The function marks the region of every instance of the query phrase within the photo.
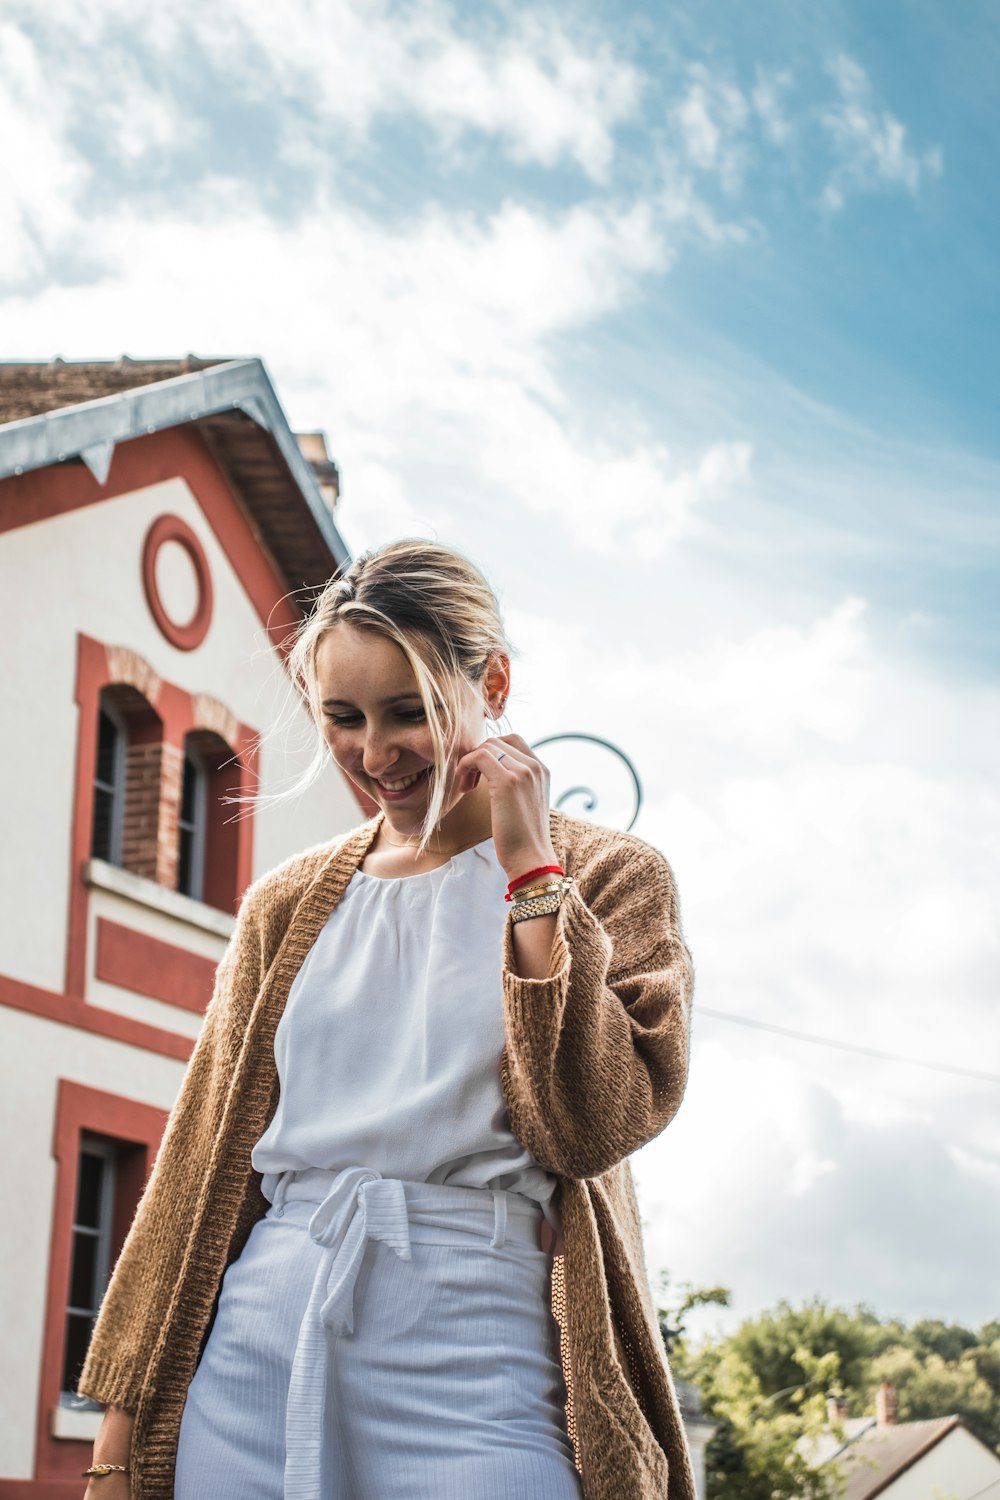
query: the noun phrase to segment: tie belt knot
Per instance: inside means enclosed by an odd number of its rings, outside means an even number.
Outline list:
[[[309,1234],[313,1241],[327,1252],[317,1274],[317,1283],[325,1279],[325,1297],[318,1310],[321,1323],[335,1335],[353,1333],[354,1291],[368,1240],[380,1240],[405,1261],[411,1258],[408,1212],[403,1184],[399,1179],[386,1179],[372,1169],[349,1168],[339,1173],[331,1189],[314,1213],[309,1224]]]

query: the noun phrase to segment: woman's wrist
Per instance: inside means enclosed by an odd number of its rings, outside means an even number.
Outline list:
[[[132,1436],[135,1419],[133,1415],[119,1408],[107,1407],[93,1449],[93,1466],[105,1464],[128,1467],[131,1455]]]

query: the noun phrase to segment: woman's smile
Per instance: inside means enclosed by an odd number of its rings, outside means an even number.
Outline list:
[[[388,782],[376,779],[375,784],[382,796],[391,801],[398,801],[403,800],[425,782],[433,767],[427,766],[410,778],[402,778]]]

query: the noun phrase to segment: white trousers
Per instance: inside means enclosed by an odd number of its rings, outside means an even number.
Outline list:
[[[581,1490],[565,1425],[565,1390],[550,1297],[551,1258],[538,1247],[541,1208],[519,1194],[391,1180],[367,1168],[353,1167],[338,1173],[313,1171],[280,1177],[271,1207],[225,1274],[214,1324],[186,1397],[177,1456],[174,1500],[525,1500],[580,1500]]]

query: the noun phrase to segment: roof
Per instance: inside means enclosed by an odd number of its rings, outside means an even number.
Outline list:
[[[0,479],[76,458],[84,461],[100,485],[106,482],[115,446],[138,436],[184,424],[195,424],[250,516],[290,589],[316,590],[350,562],[350,553],[334,521],[324,490],[330,490],[332,464],[312,466],[290,428],[261,359],[201,359],[190,356],[182,359],[0,364]]]
[[[113,361],[68,362],[60,358],[44,363],[0,363],[0,423],[8,423],[103,397],[230,362],[224,358],[205,358],[189,355],[180,359],[135,360],[125,355]]]
[[[838,1495],[838,1500],[871,1500],[957,1426],[962,1425],[959,1416],[953,1415],[934,1419],[877,1425],[873,1421],[858,1435],[850,1438],[838,1452],[824,1461],[835,1464],[847,1485]]]
[[[683,1420],[687,1423],[700,1423],[714,1428],[720,1425],[712,1420],[705,1411],[702,1402],[700,1390],[694,1383],[680,1379],[675,1379],[675,1391]]]

